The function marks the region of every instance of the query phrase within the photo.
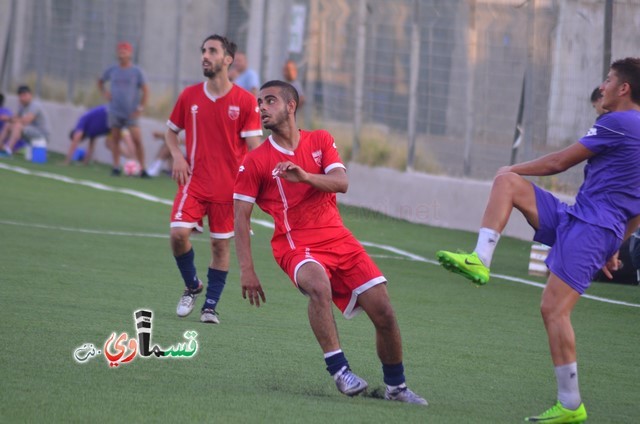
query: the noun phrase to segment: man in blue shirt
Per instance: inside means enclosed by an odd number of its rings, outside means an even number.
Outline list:
[[[446,269],[464,276],[481,285],[489,281],[489,269],[494,250],[513,208],[519,209],[535,230],[534,240],[552,247],[545,262],[550,270],[550,275],[542,296],[541,311],[547,334],[558,386],[556,404],[538,416],[526,418],[533,422],[577,423],[587,420],[587,414],[579,392],[574,331],[569,317],[577,301],[588,287],[594,274],[601,268],[610,279],[612,271],[618,268],[618,248],[640,226],[640,107],[640,58],[627,58],[613,62],[607,77],[600,87],[603,108],[609,112],[600,115],[584,137],[569,147],[534,160],[501,168],[497,172],[482,222],[476,247],[471,255],[441,251],[437,253],[438,259]],[[564,171],[587,160],[584,172],[585,177],[573,207],[561,202],[552,194],[541,189],[522,177],[553,175]]]

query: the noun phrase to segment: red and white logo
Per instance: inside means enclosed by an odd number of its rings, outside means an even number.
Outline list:
[[[321,166],[322,162],[322,152],[321,150],[317,150],[317,151],[312,152],[312,156],[315,162],[318,166]]]
[[[236,106],[230,105],[228,111],[228,115],[231,120],[236,120],[238,119],[240,114],[240,110],[239,106]]]

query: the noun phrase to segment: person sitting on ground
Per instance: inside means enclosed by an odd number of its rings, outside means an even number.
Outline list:
[[[9,119],[5,124],[0,133],[0,140],[4,140],[8,134],[9,138],[3,150],[0,149],[0,157],[11,157],[13,153],[14,148],[20,139],[26,139],[29,143],[37,139],[47,139],[49,132],[49,125],[43,108],[39,101],[34,100],[31,90],[27,85],[21,85],[17,91],[20,105],[17,115]]]
[[[11,110],[7,108],[4,107],[4,101],[5,99],[4,94],[0,93],[0,132],[1,132],[5,125],[11,118],[13,114]],[[0,144],[1,142],[5,141],[0,139]]]
[[[170,174],[172,169],[173,159],[170,151],[165,141],[165,133],[160,131],[154,131],[153,134],[154,139],[161,141],[162,143],[157,153],[154,161],[148,170],[149,175],[154,177],[159,175],[161,172],[166,170]],[[182,148],[184,145],[184,131],[179,133],[178,140]]]

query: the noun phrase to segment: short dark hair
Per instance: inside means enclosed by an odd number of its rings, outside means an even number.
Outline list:
[[[210,40],[215,40],[219,41],[222,45],[224,49],[226,54],[230,56],[234,60],[237,49],[237,45],[226,37],[218,34],[214,34],[207,37],[202,43],[202,49],[205,43]]]
[[[22,85],[18,87],[17,92],[18,96],[20,94],[27,93],[31,93],[31,90],[29,86],[27,85]]]
[[[595,103],[596,102],[603,97],[602,93],[599,86],[592,91],[590,98],[591,103]]]
[[[616,74],[621,82],[629,84],[631,91],[631,99],[633,103],[640,105],[640,58],[628,57],[613,62],[610,69],[616,72]]]
[[[292,100],[295,102],[296,106],[294,113],[294,115],[296,111],[299,103],[299,96],[296,88],[292,85],[284,81],[278,80],[272,80],[263,84],[260,88],[260,90],[271,87],[280,87],[283,98],[287,103]]]

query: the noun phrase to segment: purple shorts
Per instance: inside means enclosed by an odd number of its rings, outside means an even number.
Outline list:
[[[549,270],[580,294],[584,294],[596,272],[602,268],[606,262],[619,248],[622,241],[611,230],[588,223],[575,217],[568,212],[569,206],[558,199],[550,193],[543,190],[533,184],[535,194],[539,220],[539,227],[534,234],[534,240],[552,247],[545,262]]]

